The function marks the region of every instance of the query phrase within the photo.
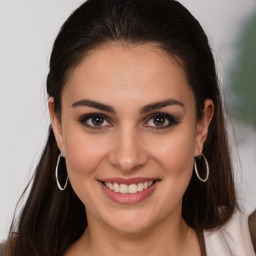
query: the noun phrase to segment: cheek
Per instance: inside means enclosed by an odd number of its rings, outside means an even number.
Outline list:
[[[102,144],[100,148],[96,145],[98,145],[97,140],[90,144],[90,140],[81,140],[81,136],[80,138],[74,138],[66,141],[66,160],[70,166],[69,171],[87,173],[96,168],[101,159],[103,154],[104,154],[104,147]]]
[[[66,162],[69,178],[73,188],[79,196],[86,188],[90,189],[89,188],[91,181],[95,181],[95,171],[102,162],[105,156],[107,144],[106,147],[104,141],[99,137],[101,136],[93,135],[88,136],[85,132],[78,129],[68,129],[64,135],[65,153]]]
[[[188,172],[189,171],[190,173],[193,164],[194,154],[194,145],[195,145],[191,140],[191,143],[182,143],[182,141],[179,141],[179,143],[170,142],[165,148],[164,152],[161,152],[161,157],[164,168],[166,170],[167,174],[172,173],[177,176],[182,175]]]
[[[185,191],[188,185],[192,175],[194,158],[195,139],[195,135],[194,131],[190,131],[193,129],[187,129],[185,130],[181,130],[181,132],[176,132],[172,134],[167,138],[161,142],[159,141],[154,143],[155,147],[155,151],[151,154],[163,171],[164,178],[168,183],[168,190],[172,190],[171,194],[175,194],[181,196]]]
[[[167,137],[153,143],[155,151],[151,154],[155,155],[156,160],[158,159],[159,164],[163,165],[165,170],[169,170],[174,172],[178,172],[177,174],[183,170],[185,171],[187,169],[186,166],[192,166],[194,157],[194,151],[196,139],[195,132],[191,129],[186,129],[179,132],[175,132]]]

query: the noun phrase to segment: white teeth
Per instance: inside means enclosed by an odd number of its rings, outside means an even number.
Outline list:
[[[129,192],[130,194],[134,194],[138,192],[137,185],[136,184],[133,184],[129,185]]]
[[[117,183],[114,183],[114,190],[115,192],[119,192],[120,191],[119,186]]]
[[[137,188],[139,192],[143,191],[143,183],[139,183]]]
[[[119,192],[123,194],[128,193],[129,189],[128,191],[128,186],[124,184],[120,184],[119,187]]]
[[[144,182],[143,187],[145,189],[147,189],[148,185],[149,185],[148,182]]]
[[[114,185],[111,183],[107,182],[106,185],[109,189],[113,191],[114,189]]]
[[[133,194],[144,191],[145,190],[151,186],[152,186],[153,182],[154,181],[150,181],[148,182],[141,183],[135,184],[129,184],[131,185],[112,183],[108,182],[104,183],[105,186],[111,190],[118,193],[125,194],[130,193],[128,194]]]

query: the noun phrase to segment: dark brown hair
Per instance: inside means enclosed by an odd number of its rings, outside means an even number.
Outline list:
[[[62,27],[54,43],[50,61],[50,68],[47,80],[47,91],[49,96],[53,96],[55,100],[55,111],[61,118],[61,92],[70,73],[86,56],[89,51],[109,42],[118,42],[126,44],[141,44],[154,43],[160,49],[181,61],[196,100],[196,108],[198,121],[202,116],[205,98],[212,99],[215,105],[215,112],[204,147],[204,153],[209,162],[210,170],[210,175],[207,183],[202,183],[193,175],[183,199],[182,215],[186,222],[192,227],[197,230],[216,228],[224,224],[231,216],[236,206],[236,202],[230,157],[221,97],[219,89],[214,60],[207,37],[199,23],[179,2],[172,0],[88,0],[69,17]],[[62,192],[57,188],[54,173],[59,151],[51,128],[50,126],[48,139],[40,161],[37,167],[32,181],[30,193],[16,225],[13,221],[6,248],[8,256],[21,255],[38,255],[61,256],[70,245],[81,236],[87,225],[86,215],[84,206],[74,192],[69,184],[66,190]]]

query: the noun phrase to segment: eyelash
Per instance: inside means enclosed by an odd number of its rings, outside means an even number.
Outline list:
[[[147,120],[144,126],[147,127],[158,130],[163,129],[165,129],[178,124],[180,123],[179,119],[176,117],[167,113],[161,112],[153,114],[152,114],[148,117],[145,119]],[[160,118],[164,118],[166,123],[166,119],[168,123],[167,125],[156,127],[158,126],[153,126],[145,125],[151,120],[158,117]]]
[[[94,113],[90,113],[92,114],[87,114],[83,116],[80,119],[79,117],[79,122],[87,127],[91,129],[102,129],[106,127],[110,127],[112,126],[108,120],[107,116],[103,115],[104,114]],[[93,118],[102,118],[104,121],[105,122],[107,121],[109,125],[99,126],[95,126],[88,124],[88,120],[92,119]]]
[[[174,116],[167,113],[161,112],[153,114],[152,114],[144,119],[144,120],[148,120],[144,123],[144,125],[142,126],[158,130],[163,129],[165,129],[178,124],[180,123],[179,119]],[[107,127],[112,127],[112,125],[107,116],[97,113],[90,113],[92,114],[87,114],[79,118],[79,123],[91,129],[103,129]],[[158,126],[153,126],[147,125],[148,122],[154,118],[158,118],[157,117],[166,119],[165,120],[164,123],[168,122],[168,124],[167,125],[156,127]],[[99,126],[95,126],[90,124],[88,124],[88,120],[92,119],[95,118],[101,118],[103,121],[108,123],[108,125]]]

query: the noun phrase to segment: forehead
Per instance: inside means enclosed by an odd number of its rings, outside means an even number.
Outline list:
[[[134,100],[138,99],[142,101],[150,98],[153,102],[170,97],[175,97],[181,99],[188,97],[193,97],[191,89],[187,81],[185,72],[176,58],[172,57],[162,50],[153,44],[134,45],[128,44],[124,45],[119,43],[110,43],[91,51],[85,56],[83,60],[71,73],[63,92],[63,97],[68,95],[68,98],[74,101],[81,97],[96,99],[104,102],[107,99],[115,101],[130,98]]]

